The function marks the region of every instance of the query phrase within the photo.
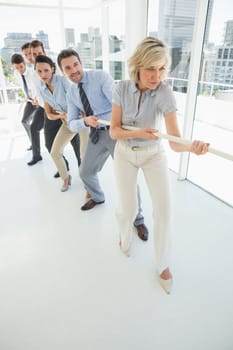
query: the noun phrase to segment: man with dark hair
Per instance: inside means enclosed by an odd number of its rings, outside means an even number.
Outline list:
[[[68,49],[69,50],[62,50],[58,56],[57,61],[62,71],[73,83],[67,93],[68,117],[68,125],[72,132],[78,132],[83,129],[90,128],[90,135],[84,157],[80,169],[80,176],[85,186],[86,190],[90,193],[91,197],[81,208],[81,210],[89,210],[100,204],[104,203],[105,199],[104,193],[99,183],[98,174],[101,170],[109,156],[114,154],[115,142],[109,135],[109,126],[100,125],[98,119],[109,121],[112,113],[112,94],[114,82],[111,76],[102,70],[98,70],[84,71],[79,55],[76,51]],[[144,223],[144,219],[140,205],[140,195],[139,198],[139,209],[134,225],[140,238],[143,240],[148,240],[148,230]],[[81,113],[84,117],[80,118]]]
[[[30,66],[32,66],[34,62],[30,46],[30,42],[29,42],[25,43],[25,44],[21,46],[21,50],[26,59],[26,60]]]
[[[23,90],[25,95],[26,103],[24,110],[22,119],[22,123],[26,131],[31,142],[31,146],[28,150],[32,149],[32,160],[26,164],[33,165],[42,159],[40,149],[40,131],[43,127],[44,121],[44,114],[43,109],[39,106],[34,105],[33,102],[36,98],[37,92],[34,82],[34,71],[29,67],[27,67],[24,59],[22,55],[16,53],[11,56],[11,62],[15,70],[16,76]]]
[[[39,55],[46,55],[46,54],[43,43],[41,41],[34,39],[36,40],[32,40],[30,44],[31,53],[35,61],[35,57]]]

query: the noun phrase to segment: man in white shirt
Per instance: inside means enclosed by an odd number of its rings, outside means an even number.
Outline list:
[[[30,46],[30,42],[29,42],[25,43],[25,44],[21,46],[21,50],[23,54],[23,55],[25,58],[27,65],[27,66],[32,67],[34,66],[34,61]]]
[[[15,70],[15,74],[24,92],[26,100],[26,104],[24,110],[22,119],[22,123],[26,131],[31,142],[32,156],[32,160],[26,164],[30,166],[35,164],[42,159],[40,151],[40,131],[43,127],[44,123],[44,113],[43,109],[39,105],[35,105],[34,101],[38,99],[37,94],[37,89],[35,85],[34,71],[31,68],[27,67],[24,59],[22,55],[16,53],[11,56],[11,62]]]

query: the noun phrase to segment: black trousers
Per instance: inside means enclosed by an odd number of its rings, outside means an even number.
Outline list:
[[[42,107],[33,105],[29,102],[27,102],[24,109],[23,116],[21,121],[26,131],[31,142],[32,148],[32,152],[33,158],[36,158],[40,156],[40,130],[43,128],[44,124],[44,110]]]
[[[76,134],[72,139],[71,141],[70,141],[74,151],[78,164],[79,167],[81,164],[80,147],[80,138],[79,134]]]
[[[33,158],[35,158],[39,157],[41,153],[40,142],[40,131],[43,129],[44,125],[44,110],[43,108],[39,106],[35,106],[35,109],[33,114],[32,115],[32,119],[30,127],[31,138],[32,146],[32,150]]]
[[[46,114],[44,111],[44,129],[45,145],[49,153],[50,153],[52,146],[54,140],[57,133],[59,129],[62,124],[62,122],[60,119],[56,120],[52,120],[48,119]]]
[[[29,102],[27,102],[24,109],[22,118],[21,122],[24,128],[25,129],[31,143],[31,136],[30,127],[32,119],[32,114],[33,114],[35,110],[35,106],[34,106]]]

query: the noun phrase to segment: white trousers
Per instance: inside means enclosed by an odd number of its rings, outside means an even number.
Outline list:
[[[155,255],[156,255],[157,268],[160,273],[168,267],[170,262],[171,236],[171,203],[170,186],[168,169],[166,155],[161,145],[157,145],[150,147],[143,147],[137,150],[134,150],[121,141],[117,141],[114,154],[114,167],[119,198],[119,202],[116,215],[119,225],[121,243],[123,250],[128,250],[131,244],[133,231],[133,223],[137,210],[137,175],[140,168],[143,171],[152,202],[153,214]]]

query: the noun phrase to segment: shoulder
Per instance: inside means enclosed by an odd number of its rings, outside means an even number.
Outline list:
[[[109,73],[103,70],[91,70],[93,71],[88,71],[86,72],[88,79],[96,79],[96,81],[101,83],[106,81],[110,81],[113,82],[113,79]]]
[[[162,93],[166,93],[169,94],[173,93],[172,89],[170,85],[167,81],[163,81],[163,83],[162,81],[158,89],[158,92]]]
[[[130,80],[124,80],[116,82],[115,86],[115,90],[119,92],[128,93],[126,92],[134,91],[136,88],[134,83]]]

